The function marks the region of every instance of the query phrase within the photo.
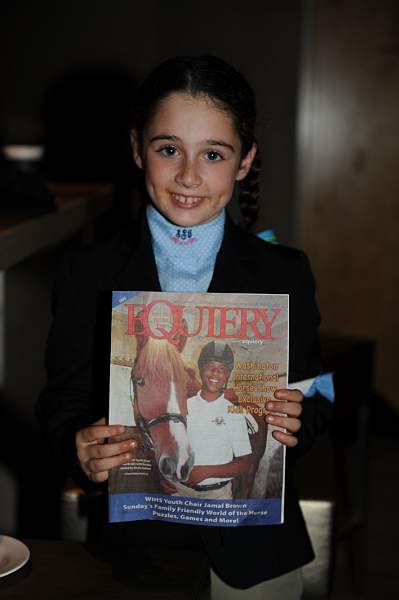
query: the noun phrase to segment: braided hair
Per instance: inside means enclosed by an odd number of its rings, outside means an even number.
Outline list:
[[[182,56],[167,60],[155,68],[142,82],[137,88],[132,115],[132,127],[136,130],[138,143],[141,147],[144,132],[155,113],[161,101],[173,92],[184,92],[194,97],[205,96],[211,99],[215,106],[228,113],[241,140],[241,160],[246,156],[256,141],[255,136],[256,108],[255,97],[252,89],[244,77],[235,69],[220,58],[210,55],[204,55],[198,57]],[[250,228],[256,220],[259,210],[258,206],[260,159],[258,149],[247,177],[238,182],[239,190],[239,203],[241,214],[241,226],[246,229]]]

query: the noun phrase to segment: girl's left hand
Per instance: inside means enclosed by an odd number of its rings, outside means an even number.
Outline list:
[[[299,430],[301,426],[300,416],[302,412],[302,408],[301,403],[303,399],[303,395],[299,390],[283,389],[278,389],[274,395],[276,399],[265,404],[267,409],[271,414],[266,415],[265,419],[267,423],[286,429],[286,432],[275,430],[272,435],[277,440],[288,447],[293,447],[297,445],[298,439],[295,435]],[[284,413],[283,417],[277,413]]]

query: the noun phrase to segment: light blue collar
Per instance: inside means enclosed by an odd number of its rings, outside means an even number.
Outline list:
[[[198,292],[206,292],[212,278],[216,257],[221,245],[223,237],[225,220],[225,211],[223,210],[210,222],[187,228],[180,227],[170,222],[152,205],[148,205],[146,209],[160,284],[163,291]]]

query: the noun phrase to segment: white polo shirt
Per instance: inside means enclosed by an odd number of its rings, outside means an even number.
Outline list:
[[[187,400],[187,431],[190,444],[194,453],[194,465],[217,465],[229,463],[236,457],[251,454],[251,449],[245,416],[241,413],[228,413],[228,406],[235,406],[222,395],[214,401],[207,401],[202,398],[200,392]],[[212,484],[231,479],[232,478],[207,478],[199,483],[206,485]]]

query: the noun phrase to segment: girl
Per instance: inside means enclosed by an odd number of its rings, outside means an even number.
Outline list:
[[[305,256],[299,251],[266,243],[247,233],[257,214],[259,158],[255,135],[255,102],[253,92],[246,81],[235,69],[216,57],[197,57],[179,57],[163,63],[151,73],[138,89],[134,110],[131,137],[134,161],[143,174],[145,206],[136,225],[130,225],[113,240],[88,252],[66,260],[55,286],[55,314],[47,349],[48,384],[38,402],[38,417],[54,451],[78,483],[87,490],[96,489],[107,480],[110,469],[124,463],[131,458],[132,441],[104,444],[105,439],[123,432],[123,426],[106,426],[109,320],[109,307],[102,304],[100,291],[112,289],[215,292],[290,293],[290,382],[315,377],[320,371],[317,331],[319,316],[314,297],[314,282]],[[285,521],[282,526],[226,528],[187,527],[190,536],[200,538],[214,569],[226,583],[235,588],[247,588],[268,580],[298,582],[298,569],[314,557],[295,493],[291,468],[297,456],[308,449],[329,418],[330,404],[318,393],[306,400],[298,390],[280,389],[267,407],[272,412],[265,419],[287,431],[272,433],[287,449]],[[136,542],[143,550],[143,541],[174,545],[184,526],[155,522],[141,522],[130,526],[132,553]],[[225,211],[237,186],[243,221],[236,227]],[[290,588],[299,598],[300,584]]]

